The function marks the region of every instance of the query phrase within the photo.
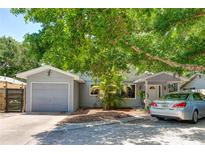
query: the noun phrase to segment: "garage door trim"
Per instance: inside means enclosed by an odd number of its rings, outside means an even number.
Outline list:
[[[30,110],[32,113],[32,89],[33,85],[32,87],[33,83],[36,84],[34,83],[47,84],[67,84],[68,86],[68,109],[67,109],[69,112],[69,104],[70,100],[69,102],[70,94],[70,86],[69,82],[30,82],[31,86],[30,84]]]

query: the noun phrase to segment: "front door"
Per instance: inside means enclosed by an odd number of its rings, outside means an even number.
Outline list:
[[[148,85],[147,91],[148,97],[149,100],[153,100],[158,99],[161,95],[161,86],[159,85]]]

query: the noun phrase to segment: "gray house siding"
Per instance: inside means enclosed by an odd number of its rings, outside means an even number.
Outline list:
[[[90,91],[90,87],[93,82],[90,80],[86,80],[84,84],[80,84],[80,107],[101,107],[101,104],[99,102],[97,97],[95,96],[93,96],[89,95]]]
[[[80,93],[79,89],[80,83],[79,83],[75,81],[74,82],[74,88],[73,86],[74,90],[73,88],[74,94],[74,111],[76,111],[79,107],[79,91]]]
[[[86,77],[84,78],[85,82],[84,84],[80,84],[80,107],[100,107],[103,105],[99,102],[99,98],[96,96],[91,96],[90,93],[90,88],[93,83],[91,79],[88,77]],[[141,103],[140,99],[137,95],[137,87],[136,89],[136,97],[134,98],[124,98],[124,103],[121,104],[120,107],[128,107],[132,108],[139,107]],[[126,81],[123,83],[128,84],[133,84],[133,81]]]
[[[30,83],[27,79],[26,92],[26,99],[25,100],[26,104],[25,102],[26,106],[25,104],[25,110],[26,112],[30,112],[30,107],[31,109],[30,104],[31,106],[30,101]]]
[[[27,80],[26,93],[26,110],[27,112],[31,112],[31,98],[32,100],[31,91],[32,83],[39,82],[56,83],[63,83],[68,84],[68,92],[69,90],[68,101],[69,101],[68,104],[69,105],[68,107],[69,111],[67,112],[71,112],[74,111],[75,106],[79,106],[73,104],[77,102],[77,101],[78,100],[74,101],[74,91],[75,87],[74,86],[74,82],[73,78],[69,77],[65,75],[52,70],[50,73],[50,77],[48,74],[48,71],[44,71],[33,75],[29,76]]]
[[[139,107],[141,105],[141,101],[139,96],[137,95],[138,93],[136,83],[135,85],[135,98],[123,98],[123,100],[124,102],[120,104],[120,107],[128,107],[132,108]],[[132,80],[130,81],[125,81],[124,84],[132,84],[133,86],[133,81]],[[128,79],[133,79],[133,76],[128,76]]]
[[[140,107],[141,101],[140,103],[140,99],[141,98],[137,97],[134,99],[127,99],[125,98],[123,103],[120,104],[120,107],[126,107],[124,108],[128,107],[131,108]]]

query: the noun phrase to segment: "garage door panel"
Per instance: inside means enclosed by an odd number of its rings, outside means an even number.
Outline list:
[[[32,111],[35,112],[57,112],[68,111],[68,84],[60,84],[54,83],[56,84],[50,83],[33,83],[32,88]]]
[[[34,90],[37,89],[44,89],[55,90],[59,90],[63,88],[67,89],[66,88],[69,86],[66,84],[62,84],[58,83],[60,84],[56,83],[34,83],[33,82],[32,87]],[[55,87],[55,89],[51,89],[54,87]]]

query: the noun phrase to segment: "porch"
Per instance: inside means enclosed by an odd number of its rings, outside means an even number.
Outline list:
[[[143,98],[143,99],[152,101],[153,100],[160,98],[162,96],[167,94],[171,92],[175,92],[180,90],[180,85],[183,81],[182,79],[174,74],[163,72],[156,74],[147,76],[139,79],[134,82],[136,84],[136,88],[139,93],[141,93],[141,95]]]

